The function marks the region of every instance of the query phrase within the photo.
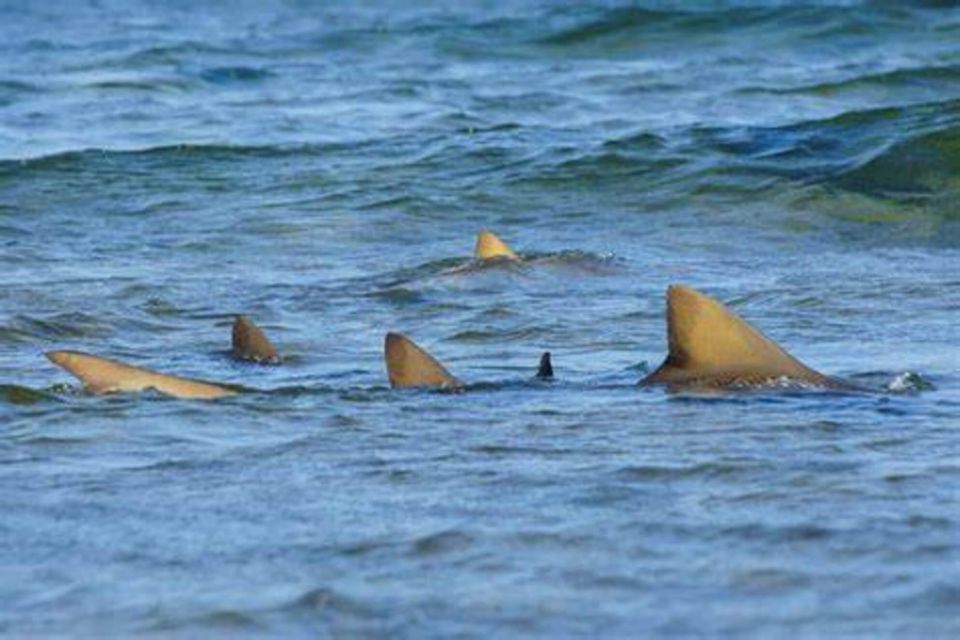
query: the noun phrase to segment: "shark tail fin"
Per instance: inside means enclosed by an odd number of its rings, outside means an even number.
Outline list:
[[[232,353],[235,358],[266,364],[280,364],[281,359],[276,349],[260,328],[244,315],[236,315],[232,330]]]
[[[519,260],[519,256],[503,241],[491,231],[485,230],[478,233],[474,254],[475,258],[482,260],[500,257],[505,257],[510,259]]]
[[[391,386],[395,388],[418,387],[461,387],[462,383],[450,373],[432,356],[404,335],[397,333],[387,333],[385,339],[385,362]]]
[[[198,399],[211,399],[235,394],[233,390],[216,384],[159,373],[113,360],[76,351],[53,351],[45,354],[51,361],[78,378],[89,392],[98,394],[120,392],[135,392],[153,388],[164,394],[179,398]]]
[[[732,311],[717,301],[689,287],[674,285],[667,290],[668,356],[658,369],[644,379],[643,383],[692,384],[732,384],[738,382],[749,384],[781,377],[823,384],[829,382],[828,378],[804,365]]]
[[[551,353],[549,352],[544,352],[541,357],[536,377],[542,379],[553,379],[554,375],[552,364]]]

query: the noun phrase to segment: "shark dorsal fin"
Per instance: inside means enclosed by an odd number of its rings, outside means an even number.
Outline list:
[[[829,383],[828,378],[804,365],[725,306],[713,299],[688,287],[673,284],[667,290],[667,314],[669,353],[662,365],[645,379],[645,383],[685,384],[709,386],[724,386],[761,384],[772,379],[784,378],[821,384]]]
[[[502,257],[519,260],[519,256],[503,241],[491,231],[485,230],[478,233],[475,249],[475,258],[482,260],[493,258]]]
[[[267,364],[279,364],[281,359],[277,351],[261,329],[244,315],[237,315],[232,328],[232,353],[235,358]]]
[[[49,359],[79,379],[89,392],[98,394],[120,392],[136,392],[153,388],[164,394],[179,398],[198,399],[211,399],[235,394],[233,390],[211,383],[163,374],[109,359],[75,351],[53,351],[46,354]]]
[[[553,379],[554,375],[552,364],[551,354],[549,351],[543,353],[541,357],[536,377],[542,379]]]
[[[462,383],[450,373],[432,356],[404,335],[396,333],[387,333],[385,340],[385,362],[391,386],[395,388],[416,387],[420,386],[431,387],[461,387]]]

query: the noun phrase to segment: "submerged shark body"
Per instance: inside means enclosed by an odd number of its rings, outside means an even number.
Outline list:
[[[672,388],[713,389],[736,389],[773,387],[818,388],[857,390],[853,386],[820,373],[803,364],[732,311],[712,298],[685,286],[673,285],[667,290],[668,355],[660,367],[644,379],[640,384],[665,384]]]
[[[520,257],[503,241],[491,231],[485,230],[478,233],[474,253],[474,257],[479,260],[484,260],[498,258],[505,258],[519,261]]]
[[[281,358],[278,352],[260,328],[245,316],[237,314],[232,329],[232,355],[238,359],[264,364],[281,364]]]
[[[50,360],[76,377],[84,384],[84,388],[91,393],[100,394],[123,392],[136,392],[152,389],[169,396],[188,399],[211,399],[234,395],[237,391],[214,383],[163,374],[110,359],[74,351],[53,351],[46,354]]]

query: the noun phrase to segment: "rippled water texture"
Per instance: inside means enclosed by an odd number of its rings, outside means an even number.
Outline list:
[[[951,638],[960,635],[960,328],[960,9],[952,2],[798,2],[482,3],[107,3],[0,3],[0,633],[11,636],[594,637],[686,636]],[[636,386],[665,354],[664,290],[681,282],[720,298],[812,367],[885,392],[865,394],[772,391],[703,397]],[[172,400],[152,393],[94,398],[42,356],[50,349],[83,349],[156,369],[252,387],[254,391],[214,402]],[[469,384],[464,394],[389,390],[380,352],[385,331],[407,332]],[[232,315],[242,311],[263,326],[287,360],[281,368],[237,364],[227,357]],[[526,258],[523,264],[470,262],[474,233],[492,227]],[[543,350],[554,353],[555,383],[532,379]]]

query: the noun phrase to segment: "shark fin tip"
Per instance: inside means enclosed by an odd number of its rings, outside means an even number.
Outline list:
[[[519,259],[519,256],[501,239],[494,232],[484,229],[477,234],[475,250],[474,254],[476,258],[482,260],[500,257],[504,257],[512,259]]]

